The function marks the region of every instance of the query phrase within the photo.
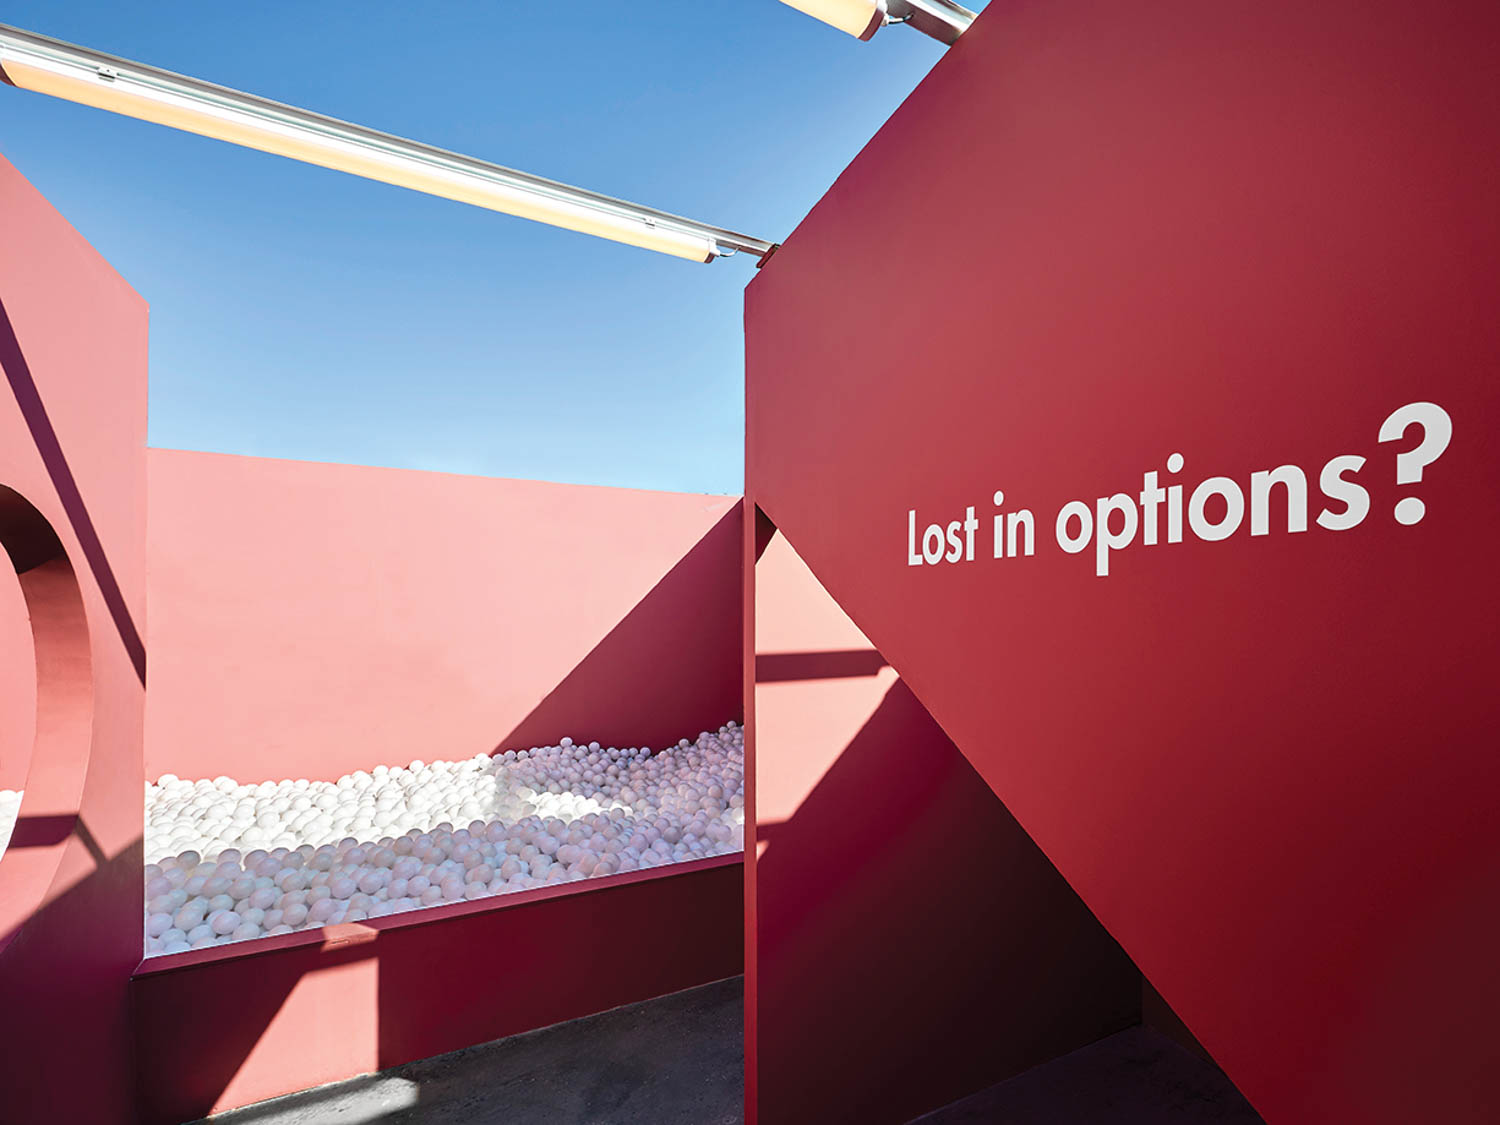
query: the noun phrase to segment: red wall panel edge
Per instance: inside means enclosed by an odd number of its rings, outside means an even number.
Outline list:
[[[744,1109],[746,1125],[758,1125],[758,1080],[759,1034],[758,1027],[759,969],[758,952],[757,869],[758,847],[755,776],[756,751],[755,698],[755,570],[760,515],[747,473],[742,511],[742,657],[746,816],[743,907],[744,961]]]

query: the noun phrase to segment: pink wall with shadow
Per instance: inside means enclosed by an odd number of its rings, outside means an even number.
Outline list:
[[[151,690],[147,711],[148,775],[333,778],[356,769],[554,742],[562,736],[657,748],[741,717],[741,501],[734,499],[155,450],[150,453]],[[492,900],[366,927],[368,945],[346,950],[328,930],[147,962],[133,983],[142,1120],[163,1125],[733,975],[742,967],[741,864],[733,857],[665,872]],[[246,991],[254,1000],[224,1009],[212,1029],[182,1023],[179,1013]],[[475,949],[525,950],[521,962],[473,972]],[[622,974],[613,936],[654,933]],[[198,1061],[187,1078],[172,1062],[188,1052]]]
[[[739,499],[154,450],[149,452],[152,688],[148,705],[147,776],[332,779],[360,767],[471,757],[476,752],[554,742],[562,736],[657,748],[739,716]]]
[[[374,763],[457,757],[564,736],[659,748],[742,713],[740,499],[146,450],[146,305],[3,159],[0,166],[0,541],[13,565],[0,584],[0,784],[28,792],[14,838],[0,865],[0,990],[8,1033],[0,1057],[3,1119],[164,1123],[736,974],[742,964],[741,866],[735,856],[478,903],[346,932],[317,931],[141,965],[142,763],[153,775],[330,778]],[[473,975],[471,953],[500,946],[527,949],[526,965]],[[654,933],[619,972],[619,933]]]
[[[35,629],[21,626],[12,575],[6,575],[1,644],[35,646],[34,668],[27,675],[28,655],[7,654],[0,707],[8,716],[2,737],[24,740],[35,715],[36,747],[25,772],[26,799],[9,849],[0,861],[0,996],[5,1032],[0,1058],[0,1115],[9,1121],[73,1121],[106,1124],[132,1121],[127,981],[140,956],[142,727],[144,710],[146,343],[147,305],[9,163],[0,158],[0,515],[1,565],[13,562]]]

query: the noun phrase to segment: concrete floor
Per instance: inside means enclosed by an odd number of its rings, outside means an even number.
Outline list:
[[[1099,1041],[918,1119],[909,1125],[1193,1125],[1264,1125],[1262,1119],[1216,1066],[1155,1031],[1138,1026]]]
[[[736,1125],[742,1121],[742,980],[734,979],[237,1110],[208,1119],[216,1125]],[[920,1125],[1264,1125],[1260,1119],[1216,1067],[1151,1030],[1135,1028],[1107,1038],[919,1119]]]
[[[735,1125],[743,1120],[742,979],[735,978],[689,991],[277,1099],[212,1117],[214,1125],[531,1125]]]

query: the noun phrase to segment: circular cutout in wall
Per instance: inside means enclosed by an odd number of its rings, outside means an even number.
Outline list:
[[[7,946],[27,918],[43,905],[69,839],[77,828],[78,810],[89,763],[93,722],[93,684],[89,636],[82,594],[74,568],[52,523],[29,501],[14,489],[0,484],[0,546],[11,565],[0,583],[0,639],[6,650],[0,661],[0,708],[8,714],[0,728],[0,789],[23,793],[9,846],[0,858],[0,950]]]
[[[18,577],[10,565],[0,565],[0,856],[4,855],[19,808],[20,793],[24,789],[35,736],[35,656],[28,610]]]

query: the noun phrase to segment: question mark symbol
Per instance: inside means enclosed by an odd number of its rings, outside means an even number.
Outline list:
[[[1396,460],[1398,486],[1422,481],[1424,468],[1437,460],[1449,445],[1452,434],[1452,420],[1445,410],[1430,401],[1406,404],[1389,415],[1381,425],[1378,440],[1382,443],[1400,439],[1412,424],[1422,425],[1424,433],[1421,443],[1414,448],[1398,454]],[[1410,495],[1395,505],[1395,517],[1399,523],[1409,526],[1420,522],[1425,514],[1425,503],[1420,499]]]

